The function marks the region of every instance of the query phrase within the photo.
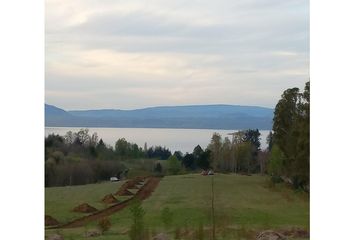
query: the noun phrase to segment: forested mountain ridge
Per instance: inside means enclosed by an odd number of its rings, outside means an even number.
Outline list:
[[[254,106],[226,105],[201,105],[179,106],[168,106],[144,108],[145,109],[125,110],[106,109],[98,110],[84,110],[66,111],[51,105],[45,105],[46,126],[50,127],[117,127],[160,128],[184,128],[207,129],[246,129],[250,128],[267,129],[271,129],[274,109]]]

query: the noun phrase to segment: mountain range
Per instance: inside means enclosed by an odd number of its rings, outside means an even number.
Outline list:
[[[228,130],[256,128],[263,130],[268,130],[272,128],[272,121],[274,109],[262,107],[254,106],[226,105],[219,104],[217,105],[200,105],[178,106],[167,106],[153,107],[131,110],[108,109],[94,110],[77,110],[67,111],[52,105],[45,104],[45,127],[109,127],[132,128],[174,128],[197,129],[223,129]]]

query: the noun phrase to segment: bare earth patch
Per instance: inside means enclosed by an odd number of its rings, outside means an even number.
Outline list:
[[[97,210],[97,209],[93,207],[86,203],[84,203],[79,205],[72,210],[75,212],[86,213],[90,213],[98,211]]]
[[[109,204],[117,203],[119,201],[111,194],[106,195],[101,201],[104,203]]]
[[[54,226],[59,224],[59,223],[56,219],[51,216],[47,215],[45,215],[45,226]]]

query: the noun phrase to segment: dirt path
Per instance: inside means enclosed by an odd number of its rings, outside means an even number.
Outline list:
[[[104,217],[111,215],[123,209],[128,206],[130,202],[134,199],[144,200],[148,198],[152,193],[158,185],[161,179],[156,177],[152,177],[147,180],[147,183],[143,185],[133,197],[127,200],[121,202],[117,204],[111,206],[107,208],[94,213],[90,215],[79,218],[67,223],[57,226],[48,228],[48,229],[65,228],[72,228],[84,226],[86,223],[97,220]]]

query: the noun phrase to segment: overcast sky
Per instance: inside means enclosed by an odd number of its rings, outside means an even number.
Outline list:
[[[46,51],[45,102],[68,110],[109,108],[128,109],[166,105],[213,104],[220,103],[274,107],[283,91],[291,86],[303,89],[304,83],[309,80],[309,4],[307,0],[159,0],[152,1],[118,0],[46,0]]]

